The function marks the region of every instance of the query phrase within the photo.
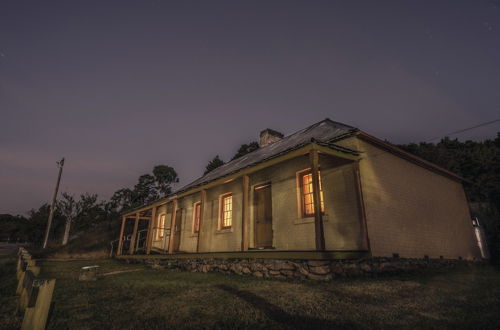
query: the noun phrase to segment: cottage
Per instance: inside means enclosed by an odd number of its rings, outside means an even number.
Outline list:
[[[252,255],[256,251],[276,257],[307,258],[319,253],[324,257],[371,257],[397,256],[411,258],[480,258],[461,177],[353,127],[327,119],[287,136],[270,129],[261,132],[259,149],[220,167],[178,190],[172,195],[123,215],[117,254],[164,254],[201,256],[205,254],[229,256],[233,253]],[[134,224],[128,247],[124,249],[125,228],[127,220]],[[141,226],[145,228],[142,242],[138,233]]]

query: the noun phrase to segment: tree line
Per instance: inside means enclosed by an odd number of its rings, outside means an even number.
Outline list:
[[[99,200],[98,195],[87,193],[76,196],[67,192],[60,193],[56,204],[50,238],[53,243],[64,245],[68,243],[71,237],[81,232],[100,224],[105,223],[113,224],[122,212],[142,206],[172,194],[173,186],[180,181],[178,175],[174,168],[167,165],[156,165],[150,173],[141,175],[133,187],[120,189],[113,193],[109,200]],[[18,215],[0,214],[0,224],[2,228],[0,235],[0,241],[13,241],[41,243],[43,238],[50,210],[50,206],[47,202],[39,207],[30,210],[27,217]],[[255,150],[259,147],[257,142],[241,145],[232,159],[235,159]],[[204,174],[224,164],[218,155],[207,164]]]

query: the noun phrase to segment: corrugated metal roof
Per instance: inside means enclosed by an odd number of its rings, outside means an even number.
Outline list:
[[[162,198],[150,204],[169,199],[190,189],[202,186],[220,178],[233,174],[244,169],[272,159],[302,147],[312,142],[349,154],[358,155],[359,151],[354,150],[336,145],[334,142],[351,135],[359,131],[357,128],[337,122],[335,122],[327,118],[326,119],[294,133],[284,138],[229,162],[217,168],[212,171],[177,190],[168,196]],[[122,213],[125,214],[138,210],[147,205],[143,205]]]
[[[393,153],[428,169],[436,171],[441,174],[456,180],[467,182],[466,180],[449,171],[402,150],[391,144],[373,137],[351,126],[325,119],[299,131],[287,136],[280,140],[258,149],[235,160],[231,161],[184,186],[168,196],[154,202],[157,202],[173,198],[177,195],[193,188],[199,187],[221,178],[232,174],[300,148],[312,142],[333,149],[346,153],[354,155],[359,155],[362,151],[354,150],[336,145],[334,142],[350,136],[355,135],[366,139],[380,147],[387,148]],[[122,214],[126,214],[145,207],[145,205],[127,211]]]
[[[313,141],[318,143],[340,151],[352,154],[357,154],[356,151],[334,145],[332,142],[340,138],[358,131],[358,129],[341,123],[335,122],[329,119],[325,119],[297,132],[285,137],[278,141],[256,150],[221,166],[183,187],[175,191],[174,194],[180,193],[192,188],[197,187],[252,166],[301,147]]]

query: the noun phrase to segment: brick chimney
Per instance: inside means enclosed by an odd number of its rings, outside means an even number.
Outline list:
[[[274,130],[270,129],[266,129],[260,132],[260,144],[259,142],[260,147],[263,147],[280,140],[283,138],[283,134]]]

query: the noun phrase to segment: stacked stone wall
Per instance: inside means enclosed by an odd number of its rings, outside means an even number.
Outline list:
[[[425,269],[450,269],[462,265],[471,265],[475,262],[462,260],[448,259],[423,259],[389,258],[373,258],[350,260],[292,260],[270,259],[249,259],[199,258],[195,259],[189,258],[176,259],[170,258],[124,258],[126,263],[143,263],[157,269],[169,269],[203,273],[214,272],[251,276],[262,278],[305,280],[330,280],[337,277],[374,276],[380,274],[385,274],[407,272]]]

